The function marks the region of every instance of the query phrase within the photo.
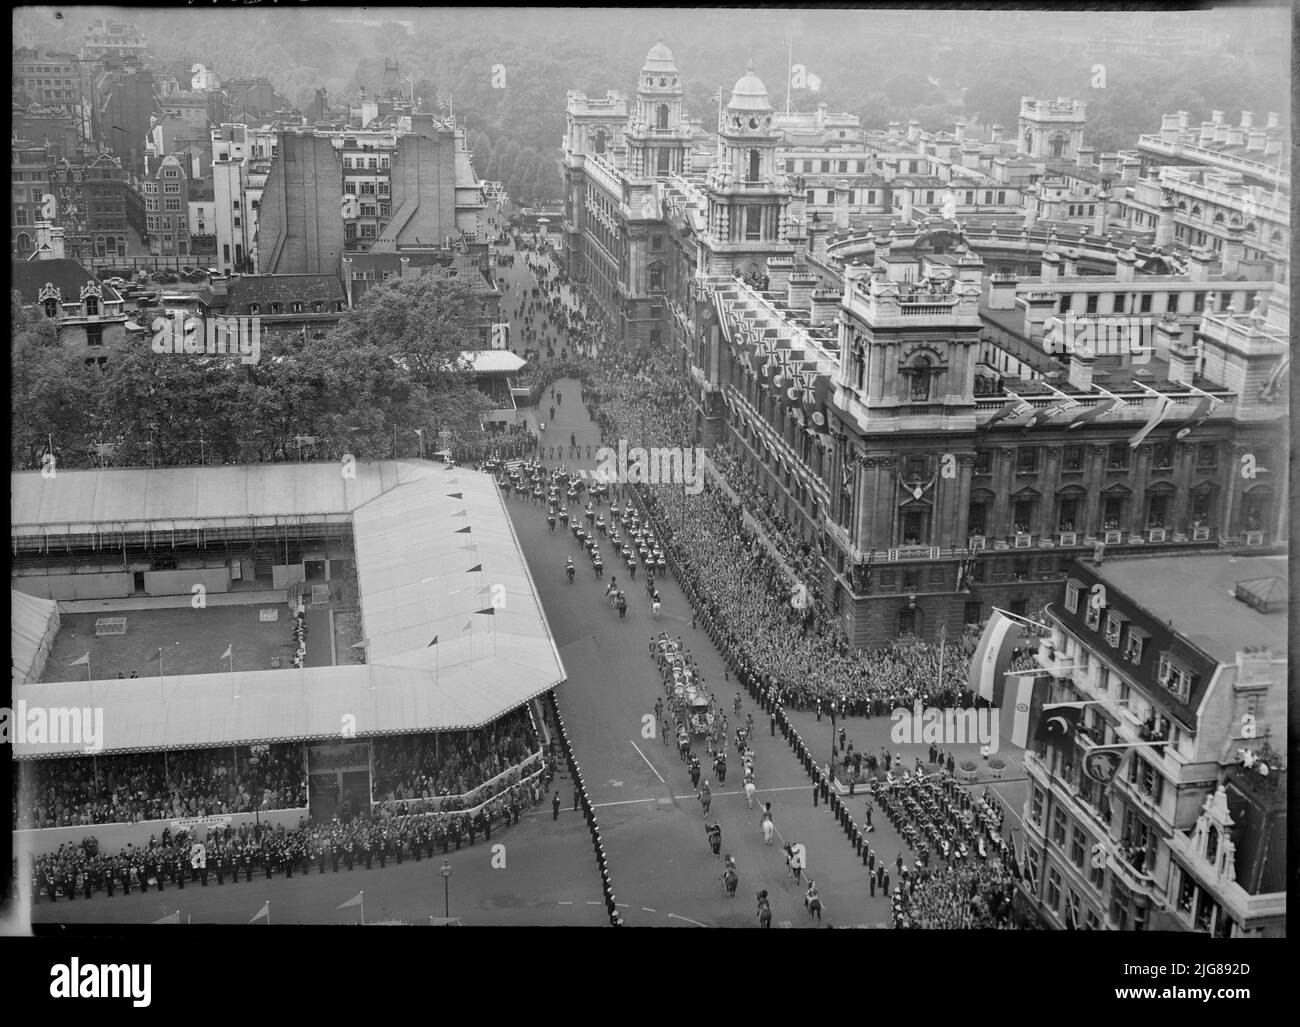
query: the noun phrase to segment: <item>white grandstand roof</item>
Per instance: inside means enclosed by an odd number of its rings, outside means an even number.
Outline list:
[[[286,490],[357,504],[332,510],[352,520],[368,663],[364,665],[34,684],[14,688],[14,699],[48,708],[100,706],[104,709],[102,752],[174,749],[284,740],[471,729],[484,725],[563,681],[565,673],[497,487],[489,475],[433,463],[357,464],[357,477],[340,488],[328,479],[342,479],[336,464],[209,469],[231,484],[255,479],[267,488],[252,506],[262,515],[281,515],[274,472],[282,472]],[[103,471],[59,473],[58,478],[71,480],[64,495],[43,497],[52,507],[90,496],[85,509],[94,513],[123,506],[115,493],[134,489],[140,473],[177,475],[169,484],[198,483],[203,475],[191,468],[168,472]],[[84,745],[15,742],[16,758],[80,754]],[[182,487],[166,491],[171,503],[150,498],[142,504],[171,518],[183,515]],[[231,496],[224,511],[249,500]],[[99,479],[72,486],[78,475]],[[251,471],[273,471],[267,480]]]
[[[507,350],[495,349],[480,351],[463,351],[461,355],[464,360],[469,362],[474,373],[513,373],[524,367],[527,361],[513,352]]]
[[[11,680],[15,686],[40,677],[60,620],[57,602],[29,595],[11,588]]]

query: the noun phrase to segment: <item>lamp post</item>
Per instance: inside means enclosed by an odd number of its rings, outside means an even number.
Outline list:
[[[444,881],[444,917],[449,920],[449,879],[452,873],[452,868],[444,857],[440,871]]]

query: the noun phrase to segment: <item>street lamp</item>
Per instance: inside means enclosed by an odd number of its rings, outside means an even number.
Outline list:
[[[445,919],[449,919],[449,879],[452,873],[452,868],[444,857],[440,871],[444,881],[444,913]]]

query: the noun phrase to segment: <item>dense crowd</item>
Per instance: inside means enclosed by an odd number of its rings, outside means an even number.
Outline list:
[[[373,774],[372,791],[375,801],[413,800],[465,795],[520,763],[539,747],[527,708],[469,736],[448,734],[377,738],[372,742]]]
[[[1013,871],[1004,861],[991,860],[955,863],[938,868],[924,868],[909,874],[905,885],[895,890],[891,911],[893,926],[897,928],[946,930],[1013,929],[1013,905],[1015,889]]]
[[[297,827],[263,824],[208,829],[198,851],[195,833],[165,829],[142,846],[127,845],[115,854],[102,852],[94,836],[30,860],[31,879],[37,902],[92,897],[97,894],[179,887],[252,880],[254,874],[265,876],[336,872],[412,859],[416,861],[491,838],[492,829],[517,824],[523,812],[543,799],[546,791],[536,779],[505,791],[473,814],[410,814],[400,807],[390,815],[311,825],[301,818]]]
[[[121,823],[306,807],[307,784],[301,744],[286,743],[254,748],[248,746],[189,750],[180,752],[119,755],[26,761],[18,765],[14,780],[14,828],[35,828],[112,823]]]

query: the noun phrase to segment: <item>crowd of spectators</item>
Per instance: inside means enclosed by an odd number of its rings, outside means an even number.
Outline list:
[[[464,796],[519,764],[538,750],[538,740],[527,708],[522,708],[488,728],[471,733],[467,740],[464,733],[377,738],[372,743],[373,774],[372,793],[376,801],[428,800],[451,796]],[[438,808],[448,808],[445,802]]]
[[[15,829],[134,822],[306,807],[306,777],[301,744],[286,743],[260,747],[214,748],[163,753],[131,754],[24,761],[16,766],[13,821]]]
[[[98,894],[179,887],[252,880],[254,874],[266,876],[335,872],[413,859],[431,858],[489,838],[494,828],[517,824],[522,813],[545,798],[545,790],[536,779],[507,789],[473,814],[412,814],[401,809],[375,818],[365,816],[316,824],[300,819],[297,826],[246,824],[172,833],[168,828],[141,846],[129,844],[114,854],[102,852],[95,836],[87,836],[78,844],[63,844],[57,851],[32,857],[29,866],[36,902],[91,898]],[[195,844],[202,839],[202,853],[196,855]]]
[[[1015,886],[1014,872],[1007,861],[993,859],[961,862],[909,872],[905,881],[893,892],[891,912],[893,927],[906,929],[951,930],[1012,929],[1016,926],[1013,910]]]

